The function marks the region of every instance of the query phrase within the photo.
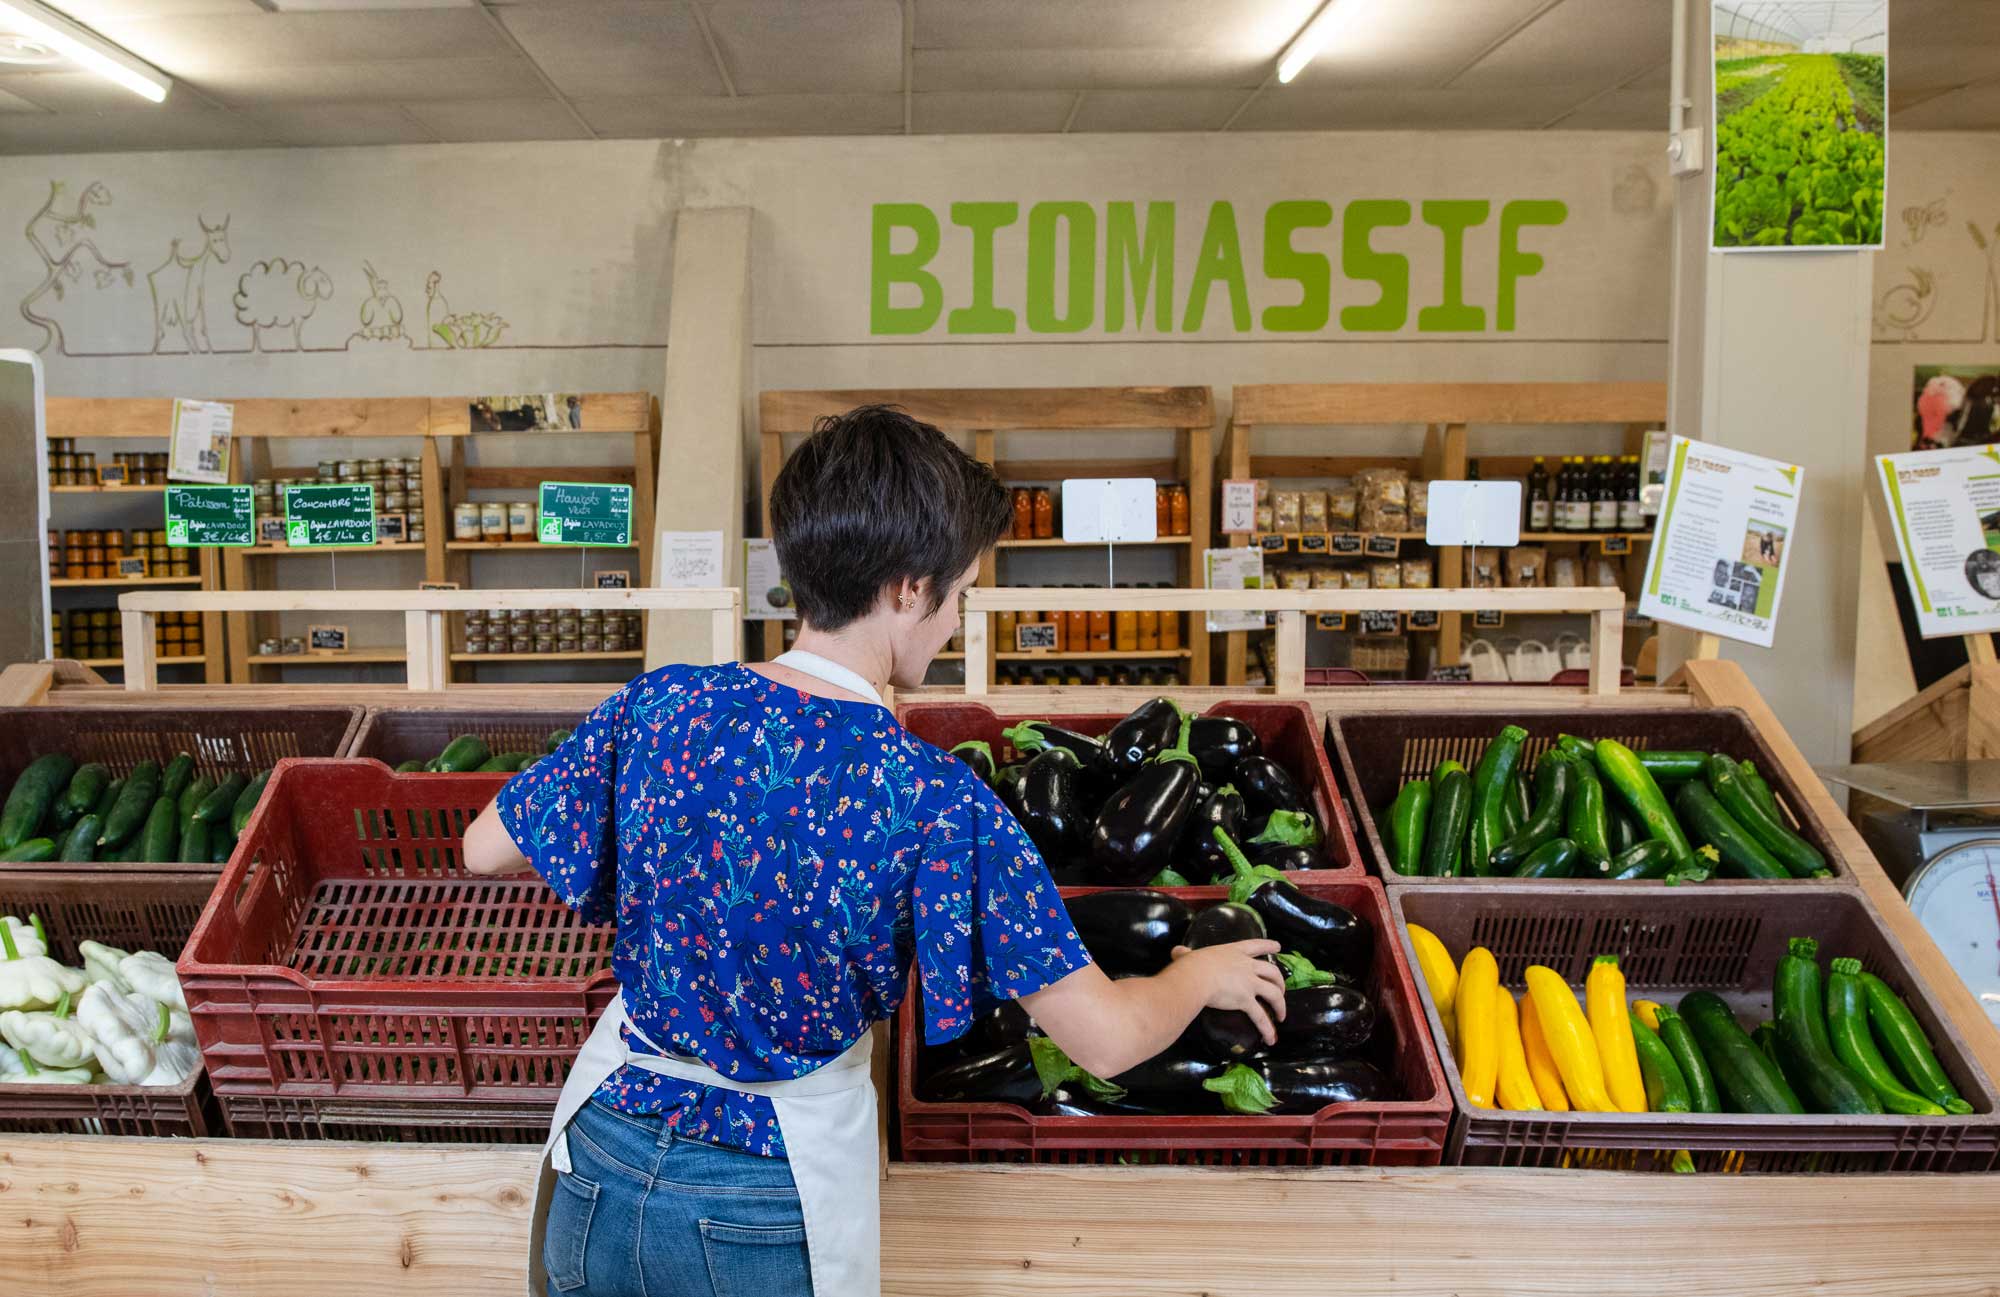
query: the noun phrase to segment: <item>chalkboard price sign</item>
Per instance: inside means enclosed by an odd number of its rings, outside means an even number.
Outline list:
[[[1335,533],[1330,536],[1330,550],[1334,555],[1358,555],[1364,553],[1365,539],[1360,533]]]
[[[1057,625],[1053,622],[1019,623],[1016,628],[1016,651],[1025,652],[1054,651],[1057,643]]]
[[[292,548],[333,548],[373,546],[376,542],[376,520],[374,487],[364,484],[286,486],[285,490],[286,540]]]
[[[1433,681],[1472,682],[1472,670],[1470,664],[1460,663],[1458,664],[1434,666],[1428,671],[1428,679]]]
[[[630,546],[632,489],[630,485],[547,481],[540,483],[540,518],[537,535],[541,543],[576,546],[619,547]]]
[[[1283,533],[1258,533],[1253,538],[1253,543],[1260,549],[1266,552],[1282,552],[1286,550],[1290,539]]]
[[[1304,554],[1326,555],[1329,551],[1329,536],[1325,533],[1309,533],[1300,535],[1298,542],[1299,551]]]
[[[1315,615],[1315,623],[1318,629],[1326,631],[1340,631],[1345,629],[1347,618],[1347,613],[1320,613]]]
[[[1476,628],[1498,628],[1504,624],[1504,614],[1502,610],[1496,609],[1483,609],[1475,611],[1473,621]]]
[[[252,487],[248,485],[193,486],[168,485],[164,492],[164,514],[168,545],[174,547],[218,546],[247,547],[257,543]]]
[[[1360,633],[1370,635],[1396,634],[1401,629],[1401,615],[1396,611],[1366,610],[1358,613],[1359,627]]]
[[[1435,609],[1419,609],[1408,612],[1408,625],[1410,630],[1436,630],[1440,624],[1440,612]]]
[[[1399,552],[1399,539],[1396,535],[1374,534],[1367,537],[1366,552],[1369,556],[1395,557]]]

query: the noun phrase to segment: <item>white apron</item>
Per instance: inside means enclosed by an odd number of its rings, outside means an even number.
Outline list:
[[[839,1057],[804,1076],[774,1083],[736,1081],[697,1061],[664,1053],[634,1026],[630,1033],[653,1053],[637,1053],[626,1044],[627,1017],[621,992],[595,1025],[564,1083],[542,1155],[531,1222],[528,1291],[531,1297],[544,1292],[543,1238],[556,1173],[571,1171],[566,1127],[606,1080],[627,1064],[680,1080],[768,1098],[775,1109],[802,1208],[814,1297],[880,1297],[879,1168],[876,1098],[871,1071],[872,1031]],[[816,655],[792,650],[775,661],[880,703],[879,693],[860,675]]]

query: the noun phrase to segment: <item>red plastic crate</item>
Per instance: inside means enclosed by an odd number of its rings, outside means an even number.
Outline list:
[[[1294,880],[1343,881],[1365,877],[1367,872],[1349,815],[1339,796],[1326,749],[1310,708],[1303,702],[1248,700],[1218,702],[1201,715],[1228,715],[1254,727],[1266,753],[1292,774],[1310,799],[1326,838],[1321,848],[1338,866],[1332,870],[1296,872]],[[1001,736],[1004,730],[1029,719],[1044,719],[1084,734],[1102,735],[1123,718],[1123,713],[1078,715],[1034,713],[997,714],[985,704],[953,702],[911,702],[897,708],[898,719],[913,734],[945,750],[970,739],[990,742],[997,762],[1007,764],[1019,756]]]
[[[485,879],[464,873],[459,860],[461,834],[509,776],[397,774],[375,760],[296,760],[280,762],[180,960],[179,969],[212,1083],[227,1105],[238,1095],[346,1101],[348,1113],[365,1101],[446,1101],[458,1113],[468,1104],[552,1105],[577,1050],[617,989],[609,967],[613,928],[587,926],[532,875]],[[418,1123],[405,1111],[396,1125]]]
[[[1242,1116],[1229,1114],[1159,1117],[1110,1116],[1044,1117],[1009,1103],[934,1103],[917,1098],[915,1088],[921,1029],[915,983],[897,1018],[897,1118],[900,1155],[906,1161],[1159,1164],[1214,1166],[1435,1166],[1443,1158],[1451,1117],[1451,1102],[1437,1054],[1431,1043],[1409,963],[1390,921],[1386,895],[1378,882],[1366,880],[1300,883],[1313,896],[1345,905],[1375,925],[1378,940],[1367,988],[1377,1010],[1376,1062],[1403,1089],[1404,1099],[1375,1103],[1334,1104],[1310,1116]],[[1226,888],[1177,888],[1174,893],[1198,909],[1226,900]],[[1106,889],[1065,889],[1065,896]]]

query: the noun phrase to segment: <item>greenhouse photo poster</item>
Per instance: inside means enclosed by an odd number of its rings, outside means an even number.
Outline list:
[[[1712,247],[1717,251],[1881,249],[1886,181],[1887,4],[1882,0],[1797,0],[1781,5],[1745,0],[1713,0],[1714,140]]]

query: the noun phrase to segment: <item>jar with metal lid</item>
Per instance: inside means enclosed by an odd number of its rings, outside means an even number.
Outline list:
[[[94,481],[96,468],[94,452],[75,452],[72,466],[80,478],[88,481]]]
[[[509,610],[500,608],[493,608],[485,611],[486,620],[490,623],[507,623],[510,615]]]
[[[536,504],[530,500],[509,501],[506,506],[507,530],[509,537],[515,539],[533,539],[536,534]]]
[[[581,619],[572,612],[566,612],[558,615],[555,622],[555,633],[559,636],[573,637],[581,634]]]
[[[512,636],[507,642],[507,652],[515,654],[526,654],[532,651],[533,640],[528,635]]]
[[[533,642],[533,652],[540,654],[550,654],[556,652],[557,637],[552,635],[535,635]]]
[[[487,617],[482,611],[474,610],[463,614],[463,621],[464,629],[469,633],[483,633],[487,622]]]
[[[470,654],[482,654],[487,652],[488,639],[485,635],[469,635],[465,637],[463,652]]]
[[[579,638],[579,651],[586,653],[597,653],[603,651],[603,638],[598,635],[584,635]]]
[[[303,636],[291,636],[283,638],[282,649],[282,655],[303,655],[306,650],[306,642]]]
[[[412,514],[406,526],[406,540],[411,543],[423,543],[426,539],[426,530],[419,516]]]
[[[337,478],[341,480],[357,480],[362,476],[360,460],[338,460],[335,464]]]
[[[520,629],[515,633],[527,633],[528,625],[533,619],[536,610],[522,608],[513,608],[507,610],[505,615],[507,620]]]
[[[486,502],[479,505],[480,513],[482,538],[486,540],[504,540],[507,535],[507,506],[500,502]]]
[[[533,634],[537,636],[552,636],[557,633],[554,619],[538,614],[531,624]]]
[[[579,638],[574,636],[568,637],[559,636],[556,641],[558,652],[572,654],[579,652]]]
[[[76,456],[68,451],[52,455],[52,467],[58,471],[72,471],[76,466]]]
[[[272,637],[260,641],[258,650],[259,656],[276,656],[282,653],[282,642],[280,638]]]
[[[395,461],[400,472],[409,477],[415,477],[420,476],[422,467],[421,459],[417,457],[404,457]]]
[[[453,507],[453,539],[463,541],[479,540],[482,536],[482,523],[481,508],[476,502],[460,502]]]
[[[399,489],[388,489],[383,492],[380,499],[380,506],[386,513],[399,514],[406,513],[409,508],[409,498],[407,493]]]
[[[335,480],[339,475],[339,461],[332,459],[326,459],[317,461],[317,475],[319,479],[328,481]]]
[[[618,633],[608,633],[603,636],[603,652],[614,653],[626,651],[626,644],[625,637]]]

